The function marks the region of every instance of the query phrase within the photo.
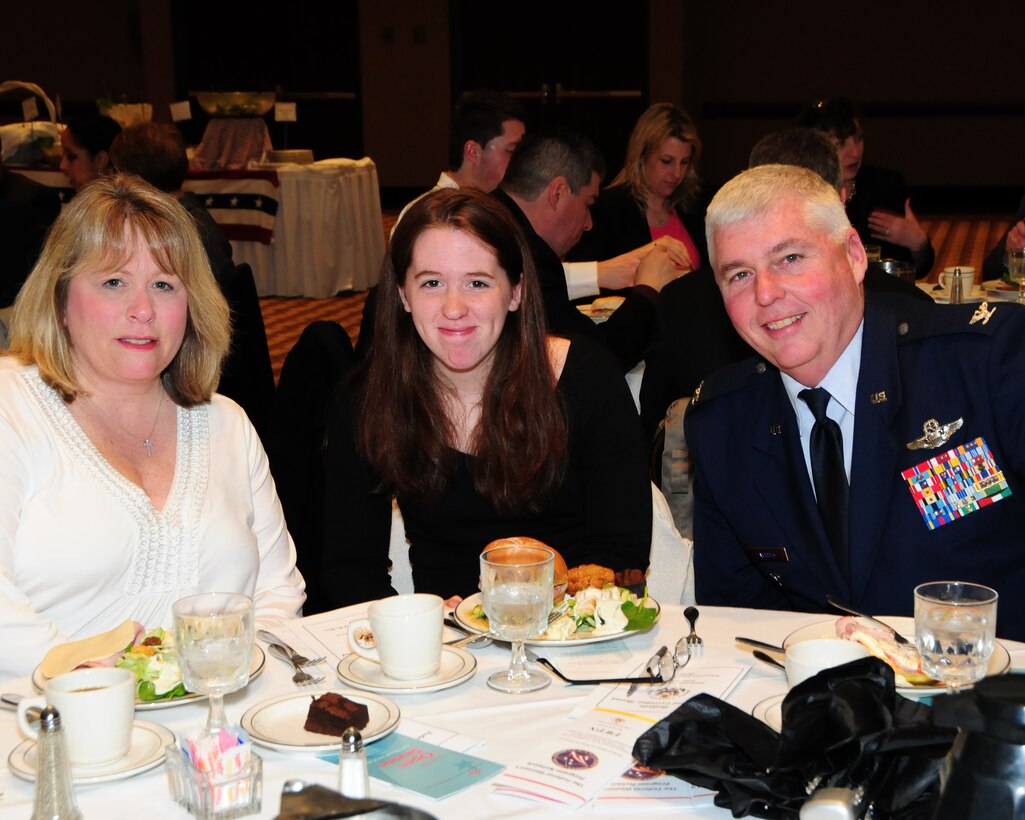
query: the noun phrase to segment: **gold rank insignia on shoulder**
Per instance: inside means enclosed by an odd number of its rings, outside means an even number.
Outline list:
[[[987,301],[983,301],[980,305],[974,312],[969,324],[973,325],[981,321],[982,325],[986,325],[998,307],[989,308]]]
[[[700,395],[703,385],[703,379],[696,388],[694,392],[692,397],[691,404],[696,404],[699,400]]]
[[[911,450],[936,448],[945,444],[956,431],[960,429],[963,424],[963,417],[956,420],[942,425],[935,419],[928,419],[923,426],[924,435],[919,438],[907,443],[907,448]]]

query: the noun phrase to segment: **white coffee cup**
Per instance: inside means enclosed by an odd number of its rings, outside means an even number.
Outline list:
[[[389,597],[370,603],[367,618],[350,623],[348,633],[350,647],[356,654],[380,664],[386,676],[400,680],[416,680],[434,675],[440,666],[443,623],[443,599],[436,595],[417,593]]]
[[[18,705],[17,716],[22,732],[31,737],[37,737],[37,732],[26,719],[26,711],[32,707],[41,708],[50,705],[59,711],[69,757],[72,764],[79,767],[101,766],[118,760],[127,754],[130,747],[135,705],[135,677],[129,669],[98,667],[76,670],[50,679],[45,685],[42,696],[22,699]]]
[[[950,266],[945,268],[939,275],[938,282],[948,295],[954,280],[955,270],[959,267],[962,275],[962,294],[966,297],[972,292],[975,282],[976,271],[975,267],[970,266]]]
[[[868,650],[860,643],[838,638],[823,638],[797,642],[788,646],[785,655],[785,666],[788,683],[792,687],[824,670],[870,656]]]

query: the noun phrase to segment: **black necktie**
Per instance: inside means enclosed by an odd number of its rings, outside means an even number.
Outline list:
[[[819,510],[831,545],[839,565],[845,576],[849,575],[848,556],[848,523],[849,487],[845,471],[842,435],[838,424],[825,414],[831,395],[823,388],[803,389],[798,395],[809,407],[815,419],[810,438],[810,457],[813,479]]]

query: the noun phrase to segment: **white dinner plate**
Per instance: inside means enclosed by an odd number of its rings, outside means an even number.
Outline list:
[[[150,722],[135,720],[128,754],[119,760],[102,766],[86,767],[72,767],[72,779],[76,785],[96,784],[128,778],[154,768],[164,762],[165,747],[175,742],[174,734],[164,726]],[[8,761],[10,772],[23,780],[34,781],[37,767],[36,740],[30,739],[19,744],[10,754]]]
[[[190,693],[180,697],[151,701],[136,699],[136,711],[148,711],[164,709],[206,698],[204,694]],[[266,655],[260,646],[255,644],[250,669],[249,680],[251,681],[262,673],[266,660]],[[41,671],[41,667],[37,666],[32,673],[31,682],[37,691],[42,692],[45,686],[46,679]]]
[[[1005,301],[1016,302],[1018,295],[1018,288],[998,280],[989,282],[985,282],[982,286],[987,298]]]
[[[575,646],[583,644],[600,643],[646,633],[657,623],[660,616],[660,606],[656,600],[649,596],[647,600],[650,604],[654,604],[657,614],[651,626],[642,630],[622,630],[615,632],[596,634],[590,631],[577,633],[572,638],[553,640],[541,637],[528,639],[524,643],[529,646]],[[487,632],[486,625],[482,621],[472,616],[472,611],[481,601],[481,593],[475,593],[462,601],[454,611],[453,615],[458,622],[468,630],[478,633]]]
[[[439,670],[435,675],[415,681],[399,680],[386,676],[379,664],[353,653],[345,657],[337,666],[337,673],[340,679],[347,684],[363,690],[384,692],[390,694],[419,693],[429,693],[455,686],[471,678],[477,666],[477,658],[469,652],[461,648],[443,645]]]
[[[786,696],[782,694],[769,697],[755,705],[752,711],[752,716],[765,723],[771,728],[777,732],[782,732],[782,704]]]
[[[395,730],[401,717],[398,704],[382,696],[362,691],[321,689],[317,690],[304,689],[265,701],[249,709],[241,718],[241,726],[256,744],[287,753],[303,752],[320,753],[340,750],[341,738],[307,731],[303,729],[312,699],[333,691],[353,701],[368,706],[369,722],[360,732],[364,744],[379,740]]]
[[[800,641],[818,638],[836,638],[835,624],[839,618],[815,623],[792,632],[783,642],[784,647]],[[1011,663],[1010,656],[1005,646],[998,640],[995,644],[994,651],[990,659],[987,670],[987,676],[1004,674],[1009,670]],[[911,617],[892,616],[879,618],[883,623],[891,626],[899,633],[914,643],[915,639],[914,619]],[[939,683],[925,685],[911,686],[897,686],[895,691],[907,697],[924,697],[944,691],[944,685]],[[961,688],[970,688],[971,683]]]

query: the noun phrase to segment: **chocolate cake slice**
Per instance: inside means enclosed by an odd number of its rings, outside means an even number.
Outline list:
[[[304,726],[305,731],[334,736],[341,737],[347,728],[352,727],[362,731],[369,723],[369,713],[366,705],[354,702],[337,693],[329,692],[312,700]]]

